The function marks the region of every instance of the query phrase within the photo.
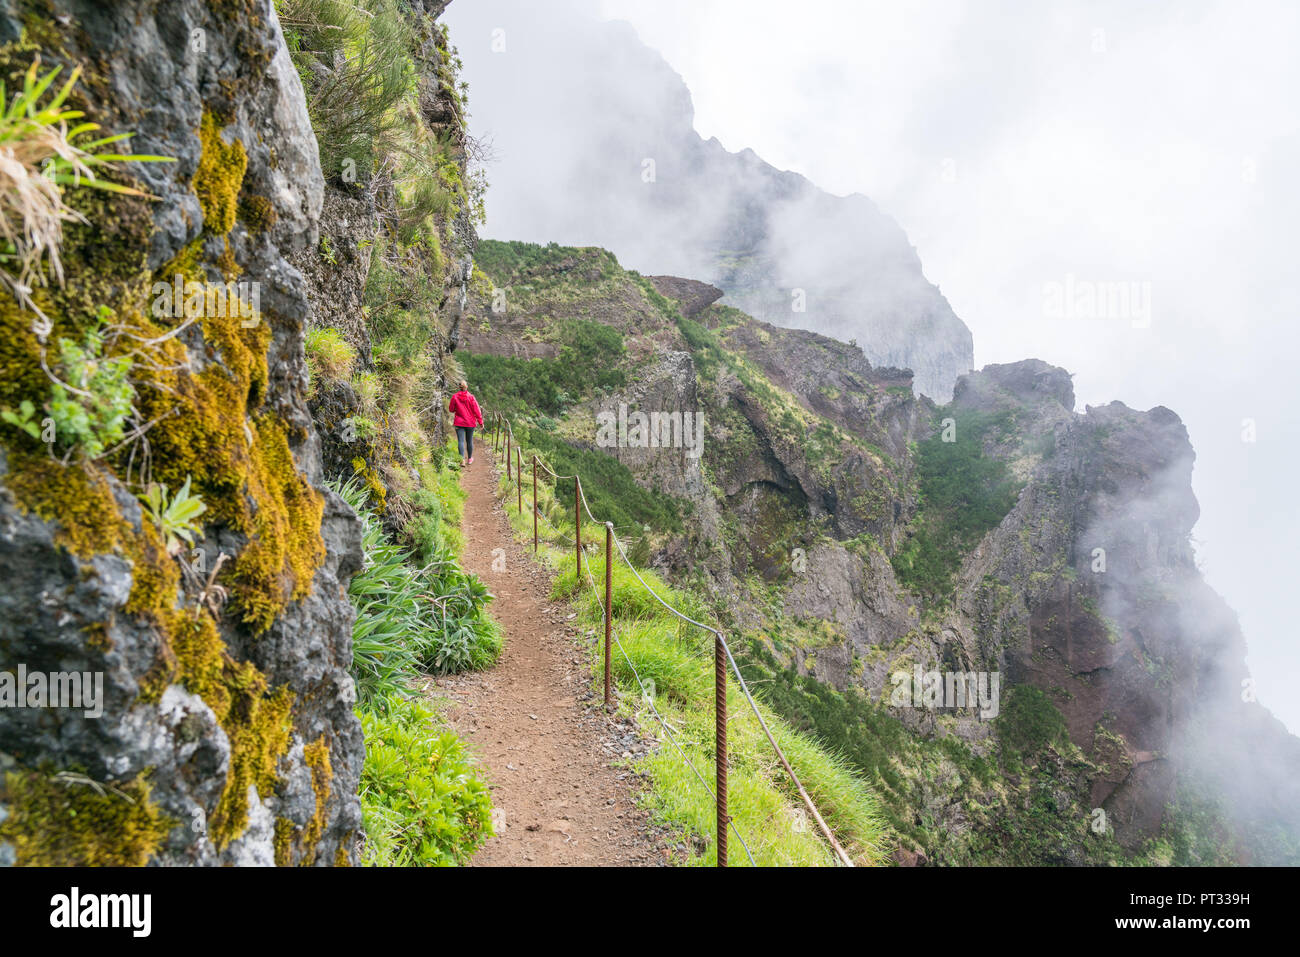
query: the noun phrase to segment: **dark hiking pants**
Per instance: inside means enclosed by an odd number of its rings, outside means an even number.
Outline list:
[[[456,426],[457,439],[459,452],[462,458],[472,458],[474,453],[473,440],[474,427],[466,427]]]

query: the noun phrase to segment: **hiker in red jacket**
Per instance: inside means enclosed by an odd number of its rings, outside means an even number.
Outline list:
[[[476,426],[483,427],[483,417],[476,399],[468,390],[467,382],[460,380],[459,389],[452,397],[449,404],[449,411],[453,413],[459,450],[463,467],[473,463],[473,431]]]

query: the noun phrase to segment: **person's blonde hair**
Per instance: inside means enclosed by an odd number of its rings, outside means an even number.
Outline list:
[[[461,391],[468,391],[468,386],[467,381],[461,379],[458,384]]]

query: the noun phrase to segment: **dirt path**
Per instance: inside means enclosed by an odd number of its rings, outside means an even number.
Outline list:
[[[497,475],[490,450],[482,447],[461,480],[466,489],[464,566],[484,580],[496,597],[490,609],[505,631],[504,651],[495,667],[487,672],[438,679],[438,693],[450,701],[446,715],[462,738],[468,741],[485,768],[492,789],[496,835],[474,857],[474,865],[650,865],[667,863],[666,844],[647,830],[646,813],[635,806],[636,776],[619,766],[624,755],[641,753],[645,748],[630,723],[610,719],[598,710],[568,607],[549,600],[550,575],[512,539],[508,520],[496,498]]]

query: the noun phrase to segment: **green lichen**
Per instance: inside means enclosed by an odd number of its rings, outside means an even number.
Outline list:
[[[79,775],[50,774],[34,770],[17,770],[5,774],[3,801],[9,805],[10,814],[0,825],[0,841],[12,843],[19,866],[144,866],[155,853],[175,822],[160,812],[150,800],[150,789],[144,774],[125,782],[101,784]]]

